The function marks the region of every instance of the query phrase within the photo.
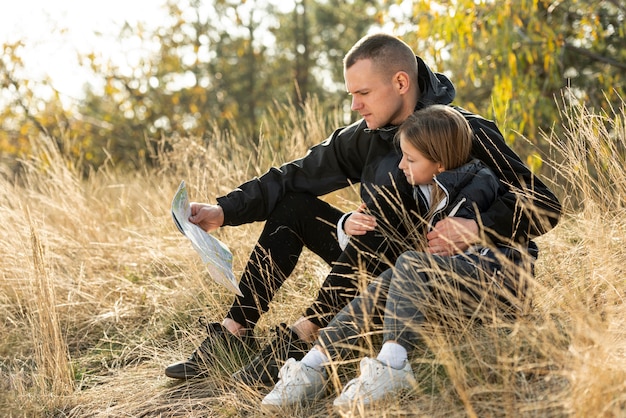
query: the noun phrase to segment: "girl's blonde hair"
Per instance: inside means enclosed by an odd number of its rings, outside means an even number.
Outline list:
[[[397,133],[397,139],[401,137],[409,143],[428,159],[434,162],[441,163],[446,170],[455,169],[469,161],[472,144],[473,132],[469,124],[460,112],[449,106],[443,105],[431,105],[415,112],[411,115],[401,124]],[[444,192],[438,187],[434,187],[431,194],[431,205],[425,220],[430,221],[438,204],[443,198]]]
[[[469,161],[472,142],[473,133],[467,121],[460,112],[449,106],[443,105],[431,105],[415,112],[406,119],[399,128],[397,135],[401,136],[431,161],[441,163],[447,170],[457,168]]]

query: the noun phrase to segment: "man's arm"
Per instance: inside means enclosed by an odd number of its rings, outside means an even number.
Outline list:
[[[431,231],[427,233],[428,246],[427,251],[432,254],[443,256],[449,256],[466,251],[472,245],[481,240],[478,219],[482,217],[482,213],[489,209],[491,205],[504,190],[500,185],[499,179],[490,169],[482,168],[472,176],[471,182],[464,187],[454,199],[460,203],[450,213],[443,219],[435,224]],[[474,167],[484,167],[483,163],[473,162]]]
[[[224,225],[237,225],[266,219],[279,201],[289,192],[304,192],[320,196],[348,186],[359,181],[364,158],[367,152],[365,141],[357,141],[356,136],[357,126],[353,125],[345,129],[336,131],[325,141],[312,147],[305,156],[277,167],[273,167],[259,177],[248,181],[226,195],[218,198],[217,202],[224,212]]]
[[[561,212],[561,205],[557,198],[552,192],[538,177],[534,175],[511,148],[507,146],[500,132],[494,123],[464,111],[465,115],[473,129],[475,137],[472,152],[473,156],[480,159],[494,171],[502,183],[508,190],[496,199],[489,209],[481,213],[481,220],[487,236],[495,242],[511,239],[521,242],[543,234],[553,228],[558,222]]]

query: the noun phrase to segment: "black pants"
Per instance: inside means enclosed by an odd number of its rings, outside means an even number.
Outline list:
[[[331,270],[319,291],[317,299],[306,311],[305,316],[320,327],[326,326],[334,316],[338,312],[357,295],[359,276],[376,277],[394,263],[396,258],[407,249],[407,236],[418,235],[414,230],[417,223],[415,202],[412,196],[402,195],[394,190],[379,190],[368,209],[377,218],[378,226],[377,230],[358,237],[353,237],[346,249],[342,251],[336,239],[336,225],[343,213],[317,197],[307,194],[287,194],[270,215],[241,277],[240,286],[243,296],[237,296],[226,316],[247,327],[253,328],[261,315],[268,310],[269,304],[276,292],[293,271],[305,246],[331,265]]]

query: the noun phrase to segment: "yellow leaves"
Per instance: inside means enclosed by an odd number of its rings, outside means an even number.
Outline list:
[[[115,80],[109,77],[106,81],[104,88],[104,95],[107,96],[113,96],[118,93],[119,93],[119,89],[115,86]]]
[[[383,11],[379,11],[375,14],[374,19],[378,25],[382,25],[385,23],[385,19],[386,15]]]
[[[430,10],[431,8],[431,2],[428,0],[421,0],[423,1],[418,1],[416,6],[414,7],[420,7],[420,5],[423,10]]]
[[[0,131],[0,155],[4,155],[13,156],[20,154],[18,146],[14,142],[16,141],[11,141],[6,132]]]
[[[104,90],[104,94],[108,96],[112,96],[115,90],[111,84],[106,84]]]
[[[515,53],[511,51],[508,55],[508,66],[510,70],[512,78],[513,76],[514,78],[517,74],[517,59]]]
[[[549,73],[551,68],[555,63],[555,57],[557,54],[557,48],[560,41],[558,38],[554,39],[548,38],[545,42],[545,48],[543,54],[543,70],[547,73]]]
[[[426,13],[422,13],[418,15],[417,28],[417,39],[427,39],[430,34],[430,21],[429,17]]]
[[[541,156],[536,152],[532,152],[527,156],[526,161],[527,166],[528,166],[533,173],[537,173],[540,171],[543,164],[543,160]]]
[[[501,75],[496,75],[494,79],[494,87],[492,91],[492,103],[495,119],[498,121],[502,121],[506,119],[506,114],[509,106],[509,102],[513,96],[513,83],[512,78]]]
[[[469,77],[470,81],[473,83],[476,79],[475,71],[476,61],[476,54],[470,54],[468,57],[467,61],[466,72],[466,76]]]
[[[551,70],[550,69],[552,66],[554,59],[552,54],[547,54],[545,55],[544,56],[544,63],[543,68],[546,73],[547,73]]]

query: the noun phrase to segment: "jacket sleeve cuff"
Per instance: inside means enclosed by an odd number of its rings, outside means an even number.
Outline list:
[[[343,215],[339,220],[337,224],[337,238],[339,245],[342,250],[345,250],[349,242],[350,236],[345,233],[344,228],[344,224],[346,220],[353,212],[348,212]]]

